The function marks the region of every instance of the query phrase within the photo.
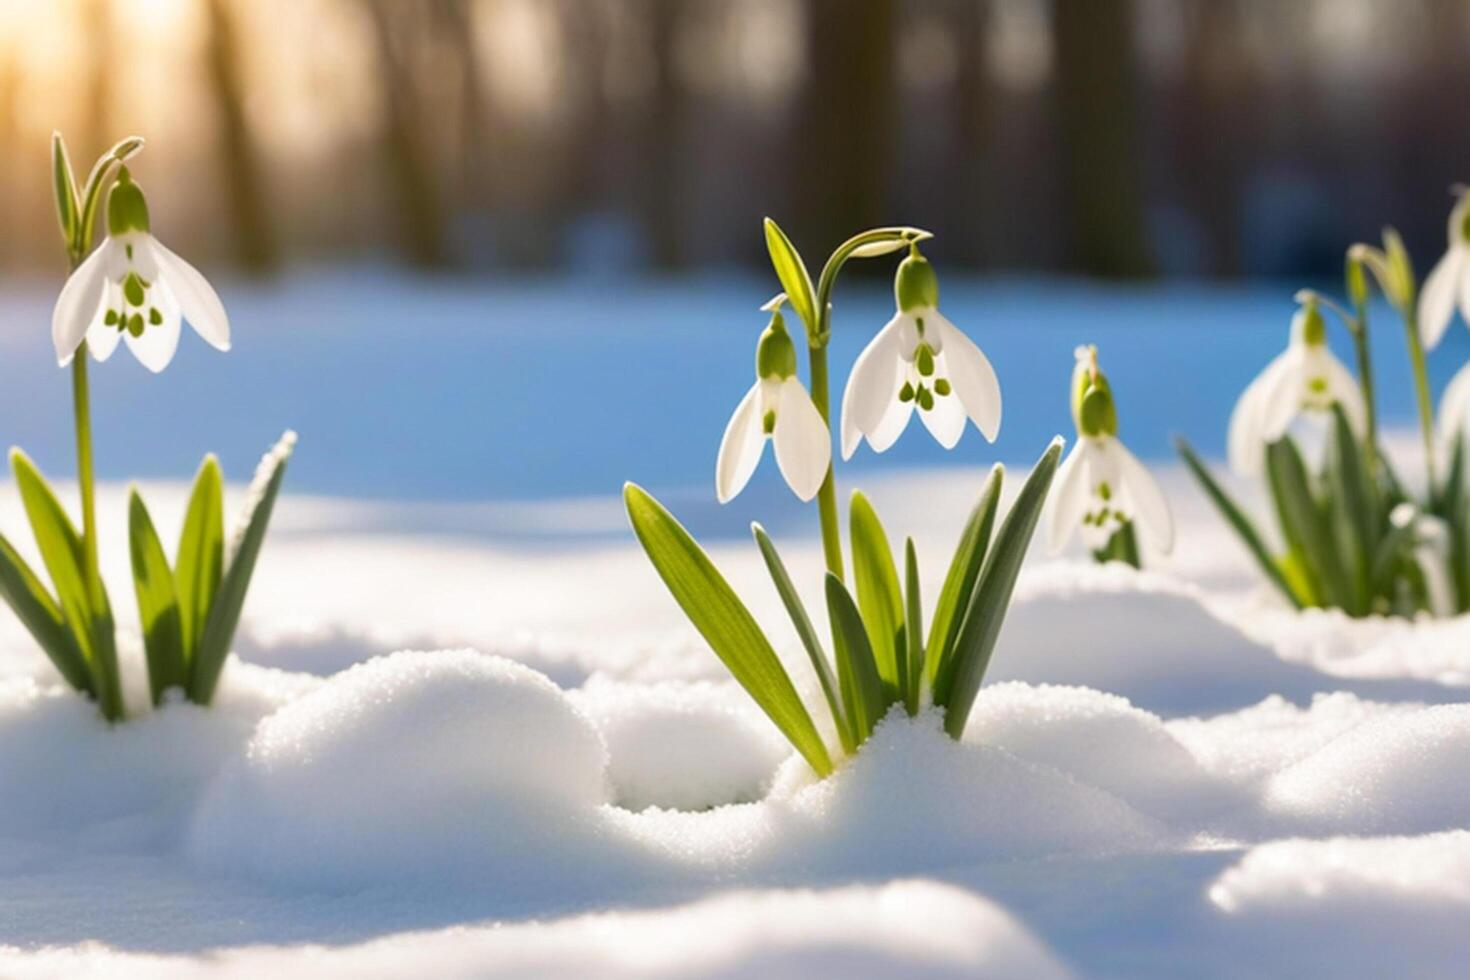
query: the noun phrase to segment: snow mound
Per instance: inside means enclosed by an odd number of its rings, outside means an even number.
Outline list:
[[[185,702],[174,691],[164,706],[110,726],[100,716],[95,705],[61,684],[43,684],[25,676],[0,678],[0,836],[64,842],[66,847],[147,849],[178,839],[203,788],[244,746],[259,719],[312,685],[312,680],[236,663],[227,671],[213,706],[207,709]]]
[[[1230,785],[1207,771],[1157,716],[1132,706],[1126,699],[1085,688],[1028,685],[1012,682],[986,687],[977,698],[965,735],[965,741],[1004,749],[1023,759],[1050,766],[1118,797],[1144,813],[1169,821],[1192,819],[1242,801]]]
[[[1295,839],[1271,842],[1251,849],[1239,862],[1222,873],[1208,890],[1209,900],[1228,916],[1226,923],[1245,940],[1230,946],[1248,957],[1269,955],[1272,976],[1461,976],[1470,949],[1470,832],[1453,831],[1414,837]],[[1243,962],[1236,969],[1251,972]]]
[[[992,980],[1064,980],[1072,974],[1022,925],[996,904],[953,886],[926,881],[899,881],[875,888],[736,892],[669,909],[609,912],[542,923],[500,924],[401,934],[343,947],[247,947],[191,957],[121,954],[97,945],[31,952],[0,947],[0,972],[16,980],[61,976],[115,980],[171,980],[188,977],[221,980],[267,976],[349,976],[366,980],[430,973],[441,980],[511,978],[644,978],[713,980],[740,977],[952,978],[986,977]]]
[[[1167,838],[1165,827],[1112,795],[1051,766],[1024,759],[996,746],[953,741],[942,729],[942,714],[930,710],[911,720],[897,707],[878,727],[856,756],[825,781],[815,781],[796,759],[783,769],[771,798],[789,822],[783,865],[834,868],[847,872],[873,873],[1065,853],[1102,853],[1151,846]]]
[[[1198,587],[1160,575],[1137,571],[1116,563],[1103,566],[1073,562],[1055,562],[1036,567],[1023,577],[1001,633],[990,674],[993,679],[1084,686],[1120,694],[1139,707],[1167,716],[1210,713],[1253,705],[1274,692],[1299,701],[1317,691],[1335,689],[1341,683],[1303,666],[1283,663],[1273,652],[1210,612]]]
[[[491,887],[555,885],[555,868],[575,861],[605,796],[606,752],[595,728],[544,675],[511,661],[464,651],[396,653],[346,670],[261,722],[239,763],[223,773],[201,806],[191,839],[191,854],[205,866],[327,888],[442,876],[473,875]]]
[[[610,753],[608,775],[616,805],[637,811],[652,806],[692,811],[756,800],[765,794],[780,763],[790,755],[790,747],[743,690],[733,683],[669,682],[645,685],[614,681],[598,676],[568,696],[595,722]]]
[[[1392,833],[1421,833],[1463,827],[1470,812],[1470,704],[1435,706],[1409,712],[1396,712],[1362,723],[1301,761],[1277,774],[1269,783],[1265,801],[1267,810],[1300,826],[1328,832],[1373,834]]]

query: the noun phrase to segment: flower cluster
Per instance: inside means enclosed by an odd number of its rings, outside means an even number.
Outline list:
[[[1271,543],[1184,441],[1179,448],[1187,464],[1277,591],[1295,607],[1334,607],[1353,615],[1448,615],[1470,609],[1470,501],[1464,428],[1470,411],[1470,364],[1460,370],[1443,395],[1436,420],[1426,363],[1428,353],[1440,342],[1455,314],[1470,315],[1470,195],[1462,192],[1449,218],[1448,247],[1419,292],[1411,260],[1398,235],[1389,229],[1380,247],[1357,243],[1348,250],[1346,268],[1347,307],[1308,290],[1298,294],[1288,345],[1245,389],[1230,418],[1227,449],[1231,468],[1244,477],[1264,474],[1280,538]],[[1400,478],[1378,441],[1368,314],[1370,278],[1400,317],[1410,357],[1423,446],[1423,488],[1415,491]],[[1320,464],[1310,465],[1291,431],[1299,418],[1323,420],[1328,431]],[[1346,326],[1356,352],[1356,375],[1329,350],[1327,310]]]
[[[82,519],[79,532],[40,472],[18,448],[10,456],[24,507],[52,585],[49,589],[4,536],[0,534],[0,593],[69,685],[97,702],[104,717],[113,722],[127,715],[117,657],[111,604],[99,571],[87,356],[106,362],[122,340],[146,368],[159,373],[173,360],[185,320],[215,349],[230,350],[230,323],[218,293],[196,269],[153,238],[146,198],[124,163],[142,148],[142,139],[125,139],[99,161],[79,191],[60,135],[53,137],[53,170],[58,219],[72,269],[53,310],[52,335],[59,365],[72,366]],[[265,459],[230,548],[225,547],[222,476],[216,458],[208,455],[196,476],[173,564],[169,562],[145,503],[135,487],[129,494],[130,554],[153,703],[160,705],[168,689],[177,688],[198,704],[211,702],[233,638],[295,436],[289,433]],[[106,236],[94,250],[94,228],[105,199]]]
[[[954,448],[969,422],[993,442],[1001,421],[1001,392],[994,368],[979,347],[938,310],[938,277],[918,246],[929,234],[914,228],[874,229],[842,244],[824,266],[816,289],[794,247],[776,225],[766,222],[767,245],[783,291],[763,308],[771,317],[756,343],[755,378],[729,419],[716,459],[716,494],[723,504],[748,483],[769,440],[782,476],[801,501],[817,500],[827,571],[824,581],[831,658],[771,539],[759,525],[752,526],[756,542],[820,684],[842,753],[855,752],[890,708],[916,713],[926,703],[944,709],[948,733],[959,739],[989,662],[1019,569],[1060,460],[1061,439],[1048,447],[997,530],[1003,469],[994,467],[958,543],[927,629],[924,621],[914,541],[906,540],[900,566],[875,509],[855,490],[849,507],[852,591],[837,515],[827,382],[827,347],[832,288],[845,261],[907,251],[895,274],[896,313],[867,344],[850,373],[841,402],[841,456],[849,459],[864,438],[877,453],[892,447],[916,412],[942,447]],[[647,492],[629,483],[624,498],[631,523],[650,560],[696,629],[817,774],[825,776],[833,770],[833,754],[762,629],[690,534]],[[796,344],[785,323],[788,305],[805,327],[811,388],[801,382]],[[1133,490],[1131,476],[1119,484],[1128,507],[1136,495],[1145,521],[1155,519],[1154,498]]]

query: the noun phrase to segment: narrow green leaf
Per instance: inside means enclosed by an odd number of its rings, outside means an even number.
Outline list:
[[[1358,440],[1340,404],[1334,402],[1332,432],[1328,447],[1326,471],[1331,502],[1336,524],[1341,530],[1339,552],[1346,558],[1348,578],[1356,608],[1366,612],[1369,603],[1370,569],[1376,547],[1380,520],[1376,489]]]
[[[896,570],[886,534],[878,517],[867,498],[859,491],[853,491],[850,502],[850,528],[857,601],[889,703],[899,699],[899,684],[897,637],[903,622],[903,600]]]
[[[162,702],[164,692],[171,687],[184,688],[186,681],[185,646],[174,578],[150,515],[135,487],[129,493],[129,528],[130,556],[148,667],[151,697],[155,706]]]
[[[83,544],[78,533],[43,477],[29,458],[17,448],[11,451],[11,463],[38,548],[56,591],[62,613],[76,643],[85,656],[101,711],[110,721],[121,718],[124,710],[116,656],[113,620],[105,590],[99,581],[95,591],[89,592],[84,570]],[[93,596],[100,600],[99,608],[93,608]]]
[[[905,545],[905,623],[903,631],[906,645],[904,692],[906,705],[911,716],[916,714],[919,706],[922,680],[924,673],[924,653],[921,592],[916,550],[912,538],[907,538]]]
[[[251,485],[245,515],[236,533],[235,543],[226,559],[226,566],[197,647],[191,660],[188,693],[190,699],[200,704],[210,704],[239,623],[250,582],[268,527],[274,504],[296,441],[296,433],[288,431],[261,461]]]
[[[1064,442],[1059,436],[1051,444],[1031,472],[1002,523],[973,596],[966,611],[954,652],[936,684],[935,701],[946,709],[945,729],[955,740],[961,737],[990,661],[1022,565],[1058,464]]]
[[[189,662],[197,649],[223,575],[223,479],[216,456],[206,456],[196,475],[177,549],[175,578],[185,665]]]
[[[52,143],[53,187],[59,225],[68,250],[72,248],[77,236],[79,217],[78,193],[72,168],[63,138],[59,132],[54,132]]]
[[[758,523],[753,523],[752,531],[767,568],[812,664],[829,707],[845,753],[852,754],[856,745],[841,699],[839,684],[805,608],[773,543],[765,531]]]
[[[1269,579],[1292,605],[1299,609],[1309,604],[1298,590],[1291,585],[1251,520],[1214,478],[1207,467],[1183,438],[1175,438],[1176,449],[1197,481]]]
[[[91,675],[84,652],[77,642],[56,602],[39,578],[4,536],[0,534],[0,594],[70,686],[86,694],[94,694]]]
[[[833,771],[829,753],[786,671],[753,617],[693,538],[676,519],[643,489],[629,482],[624,489],[625,506],[633,528],[648,557],[685,614],[727,668],[820,777]]]
[[[1298,549],[1317,589],[1329,603],[1356,614],[1358,610],[1336,541],[1331,534],[1323,508],[1313,492],[1305,464],[1294,441],[1288,436],[1268,445],[1266,455],[1266,469],[1284,535],[1294,549]]]
[[[765,240],[774,270],[793,308],[805,324],[809,334],[817,329],[817,314],[812,283],[809,273],[798,252],[782,230],[771,218],[765,218],[764,223]]]
[[[826,596],[830,620],[838,655],[838,668],[856,742],[860,745],[867,740],[889,705],[859,610],[843,583],[828,571],[825,580]]]
[[[951,655],[965,610],[981,571],[996,517],[1005,473],[1003,465],[996,464],[992,469],[970,514],[950,564],[934,613],[925,654],[925,676],[932,686],[940,669]]]

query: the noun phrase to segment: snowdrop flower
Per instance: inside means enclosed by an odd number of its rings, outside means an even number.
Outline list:
[[[1441,399],[1437,419],[1438,441],[1443,452],[1448,456],[1452,453],[1454,441],[1463,431],[1470,438],[1470,363],[1466,363],[1456,374],[1447,386]]]
[[[198,271],[151,236],[146,199],[126,168],[122,168],[109,194],[107,206],[108,234],[102,244],[75,270],[63,288],[53,312],[52,333],[59,365],[68,364],[84,339],[96,360],[105,362],[122,338],[142,364],[154,372],[161,372],[173,358],[179,342],[181,318],[186,320],[209,344],[222,351],[230,350],[229,321],[215,290]]]
[[[1450,554],[1448,525],[1440,518],[1420,512],[1412,503],[1405,502],[1396,506],[1390,514],[1390,522],[1394,527],[1411,529],[1413,541],[1411,555],[1423,578],[1430,612],[1437,617],[1453,616],[1457,610],[1453,587],[1448,572]]]
[[[1301,411],[1329,412],[1334,401],[1340,403],[1353,429],[1361,434],[1365,426],[1365,404],[1356,380],[1326,345],[1326,324],[1315,299],[1307,298],[1293,318],[1288,348],[1269,363],[1245,390],[1233,410],[1228,429],[1228,452],[1231,468],[1245,476],[1261,471],[1266,446],[1282,438]]]
[[[774,442],[777,462],[785,481],[802,501],[809,501],[818,493],[831,463],[831,437],[826,423],[796,373],[796,349],[786,329],[780,306],[783,296],[766,307],[772,309],[772,319],[759,340],[756,359],[756,380],[733,413],[725,431],[718,454],[716,478],[717,499],[724,504],[742,491],[758,464],[768,439]]]
[[[1169,505],[1153,476],[1117,438],[1117,416],[1110,385],[1098,367],[1096,347],[1078,347],[1072,383],[1072,412],[1079,438],[1057,472],[1056,484],[1046,505],[1049,546],[1054,553],[1063,549],[1076,527],[1081,527],[1085,544],[1094,550],[1105,547],[1113,534],[1131,521],[1158,551],[1166,553],[1172,548],[1174,529]]]
[[[994,442],[1001,420],[1001,396],[997,377],[988,359],[970,339],[937,311],[938,291],[937,278],[930,263],[914,250],[899,266],[895,281],[897,312],[859,356],[848,379],[841,411],[842,458],[849,459],[864,436],[876,453],[889,449],[906,427],[916,405],[927,428],[946,449],[955,447],[969,418],[987,439]]]
[[[1431,350],[1441,341],[1457,308],[1466,324],[1470,326],[1470,189],[1461,190],[1459,201],[1452,210],[1448,223],[1448,249],[1426,278],[1418,303],[1418,330],[1424,349]]]

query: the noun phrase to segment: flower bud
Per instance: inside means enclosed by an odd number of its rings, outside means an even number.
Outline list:
[[[1310,296],[1304,300],[1293,322],[1293,328],[1302,343],[1314,347],[1323,345],[1326,340],[1326,323],[1315,297]]]
[[[109,192],[107,209],[108,217],[108,231],[110,235],[120,235],[130,231],[148,232],[150,228],[149,215],[145,197],[141,189],[132,179],[129,171],[125,166],[119,169],[117,180]]]
[[[932,309],[938,306],[938,290],[937,277],[931,264],[916,249],[912,249],[910,255],[899,264],[895,279],[895,296],[899,310],[903,312],[926,308]]]
[[[1071,407],[1075,425],[1080,435],[1088,437],[1116,436],[1118,426],[1115,406],[1111,393],[1110,383],[1098,367],[1096,347],[1078,347],[1076,353],[1077,361],[1073,376]]]

